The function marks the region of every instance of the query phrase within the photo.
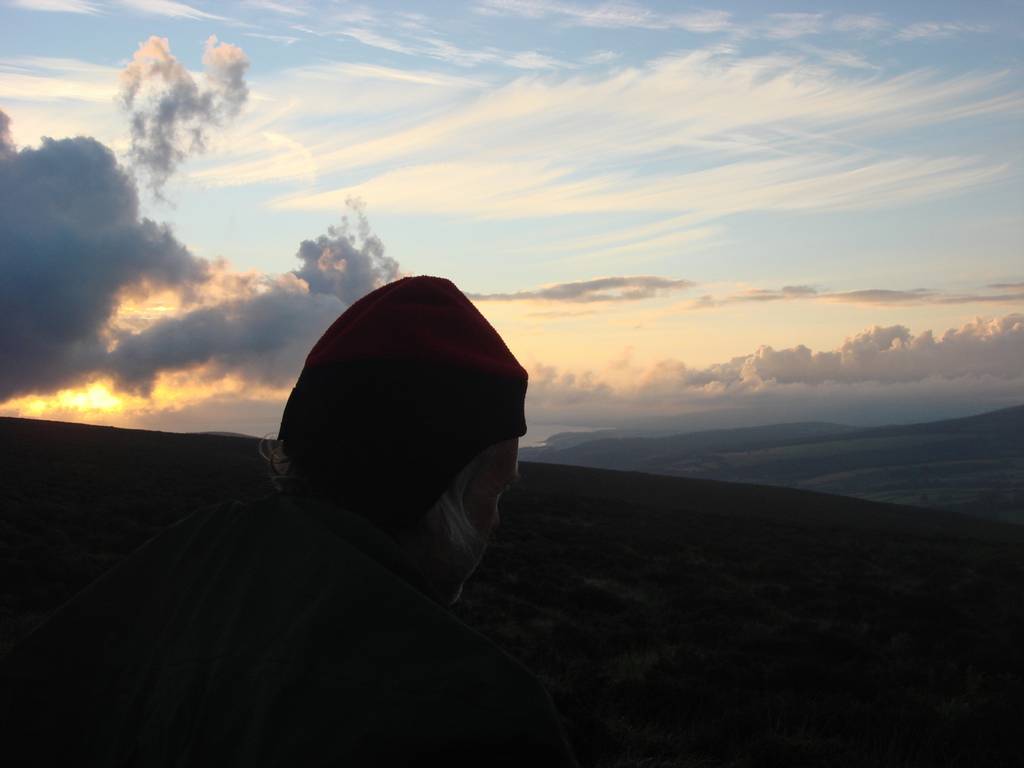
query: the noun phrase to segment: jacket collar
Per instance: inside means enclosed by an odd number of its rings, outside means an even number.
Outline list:
[[[300,511],[316,521],[391,572],[446,609],[446,605],[437,595],[423,573],[412,561],[395,539],[362,516],[340,506],[319,498],[296,494],[278,493],[279,503],[288,511]]]

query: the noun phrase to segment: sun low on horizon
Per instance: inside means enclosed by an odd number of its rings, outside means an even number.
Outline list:
[[[1024,7],[1017,2],[860,4],[614,2],[491,0],[446,3],[121,0],[0,0],[0,295],[8,320],[1,342],[0,415],[148,428],[272,435],[307,352],[331,322],[359,297],[405,275],[447,276],[473,301],[529,372],[527,441],[558,428],[684,429],[819,420],[866,425],[965,415],[1024,403]]]

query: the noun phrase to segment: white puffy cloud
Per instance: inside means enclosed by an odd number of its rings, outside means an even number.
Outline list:
[[[204,85],[198,84],[184,65],[172,55],[168,39],[153,36],[140,45],[121,75],[121,97],[131,119],[131,157],[137,167],[148,173],[153,189],[158,192],[180,163],[191,153],[204,151],[210,129],[237,115],[249,97],[245,78],[250,62],[240,47],[218,41],[214,35],[207,39],[203,57],[206,76]]]

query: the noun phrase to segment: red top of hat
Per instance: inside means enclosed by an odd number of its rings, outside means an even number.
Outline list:
[[[471,302],[450,280],[431,276],[405,277],[375,290],[355,302],[335,321],[311,350],[305,362],[306,367],[319,367],[327,364],[369,361],[395,361],[426,362],[474,370],[498,376],[525,380],[529,377],[497,332]]]

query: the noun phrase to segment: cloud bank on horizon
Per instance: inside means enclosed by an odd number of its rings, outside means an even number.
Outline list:
[[[646,370],[636,370],[632,387],[615,388],[591,373],[562,372],[555,366],[538,366],[531,379],[533,413],[541,422],[664,430],[733,427],[808,420],[826,420],[862,425],[932,420],[1022,404],[1024,388],[1024,313],[987,320],[979,319],[936,336],[929,330],[915,335],[905,326],[873,327],[846,339],[834,350],[813,351],[803,345],[779,350],[766,346],[723,363],[701,368],[690,368],[678,360],[663,360]]]
[[[1024,389],[1024,290],[1019,266],[1024,220],[1011,201],[1024,190],[1018,156],[992,140],[1020,127],[1024,96],[1012,64],[952,70],[944,63],[895,68],[889,63],[904,46],[974,46],[1001,33],[995,24],[975,18],[933,21],[884,14],[679,12],[670,4],[486,0],[447,20],[402,7],[255,3],[209,12],[199,4],[120,2],[118,8],[203,32],[203,57],[172,55],[169,35],[148,37],[123,67],[79,59],[20,54],[0,61],[0,230],[3,299],[18,331],[0,338],[0,354],[19,363],[0,372],[0,412],[154,425],[196,424],[267,433],[310,345],[337,315],[361,295],[412,270],[451,276],[493,321],[532,373],[528,404],[533,421],[625,427],[702,414],[702,426],[808,416],[866,423],[1017,404]],[[109,15],[111,3],[21,0],[0,12],[87,19]],[[250,233],[208,244],[203,237],[256,192],[262,199]],[[232,402],[254,406],[267,429],[221,424],[217,412]],[[82,135],[40,141],[60,108]],[[692,340],[720,327],[733,329],[729,343],[695,347]],[[491,41],[453,38],[493,23],[508,33]],[[245,49],[221,40],[244,15]],[[177,206],[168,225],[150,211],[165,197]],[[648,45],[665,34],[684,35],[687,46]],[[369,229],[365,206],[373,211],[381,237]]]

